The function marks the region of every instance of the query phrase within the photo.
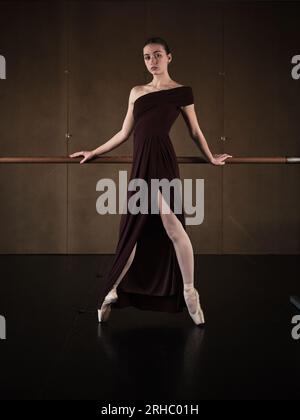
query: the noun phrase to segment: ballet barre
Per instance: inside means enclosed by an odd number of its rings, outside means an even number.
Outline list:
[[[38,156],[36,157],[28,156],[0,157],[0,163],[4,164],[11,163],[50,163],[54,164],[65,163],[72,163],[74,164],[79,162],[85,157],[75,157],[73,158],[65,156]],[[300,164],[300,157],[293,157],[280,156],[276,157],[234,157],[225,159],[226,164],[296,164]],[[99,156],[99,157],[90,159],[84,162],[84,164],[89,163],[133,163],[132,156]],[[177,163],[185,163],[192,164],[194,163],[209,164],[211,163],[202,157],[192,156],[177,156]]]

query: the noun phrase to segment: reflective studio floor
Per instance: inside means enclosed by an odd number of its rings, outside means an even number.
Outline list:
[[[292,338],[292,317],[300,312],[289,303],[290,295],[300,294],[298,270],[299,256],[195,255],[195,284],[200,292],[207,323],[205,330],[194,325],[187,311],[176,314],[142,311],[132,307],[113,310],[107,323],[98,325],[96,310],[97,304],[97,292],[101,286],[101,277],[95,275],[111,261],[112,255],[18,255],[1,255],[0,309],[6,320],[6,340],[0,340],[1,364],[0,399],[9,399],[167,400],[240,399],[300,399],[299,366],[300,341]]]

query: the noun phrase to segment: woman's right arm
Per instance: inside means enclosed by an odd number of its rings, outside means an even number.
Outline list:
[[[128,103],[128,107],[127,111],[121,130],[118,132],[110,139],[106,142],[95,149],[91,151],[86,151],[76,152],[68,156],[71,157],[77,157],[83,154],[84,158],[80,163],[82,163],[90,159],[97,157],[102,154],[110,151],[114,149],[124,142],[128,139],[133,129],[134,125],[133,110],[133,106],[136,94],[136,87],[133,87],[130,92]]]

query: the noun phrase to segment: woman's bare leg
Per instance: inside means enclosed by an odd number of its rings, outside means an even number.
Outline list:
[[[181,271],[183,279],[184,290],[191,290],[194,286],[194,255],[192,245],[188,235],[180,222],[176,216],[170,209],[159,190],[158,193],[158,197],[159,209],[163,225],[170,239],[172,240],[177,258]],[[190,307],[192,312],[195,312],[197,307],[197,299],[195,294],[192,294],[190,301]]]
[[[103,322],[107,320],[111,311],[111,303],[116,301],[118,297],[117,295],[116,288],[123,278],[131,265],[135,255],[136,247],[136,243],[121,273],[112,288],[105,297],[100,310],[99,308],[98,311],[98,318],[99,322]]]
[[[114,284],[113,287],[109,293],[109,294],[114,293],[112,294],[116,294],[116,289],[118,285],[121,281],[129,269],[133,261],[135,255],[137,243],[136,243],[123,269],[117,280]]]

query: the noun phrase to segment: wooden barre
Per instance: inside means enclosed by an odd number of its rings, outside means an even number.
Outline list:
[[[22,156],[18,157],[12,156],[14,157],[0,157],[0,164],[17,163],[53,163],[51,164],[66,163],[77,164],[84,158],[83,156],[74,158],[62,156],[39,156],[35,157],[29,156]],[[247,163],[254,164],[258,163],[269,164],[281,164],[300,163],[300,157],[232,157],[225,160],[226,164],[236,164]],[[89,163],[132,163],[132,156],[100,156],[84,162],[84,164]],[[210,164],[207,160],[202,157],[186,156],[177,156],[177,163],[205,163]]]

